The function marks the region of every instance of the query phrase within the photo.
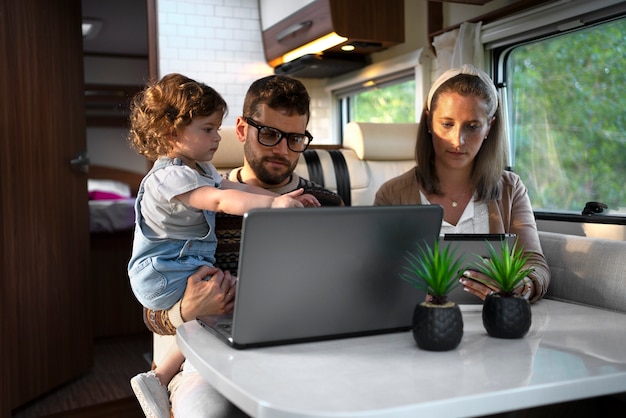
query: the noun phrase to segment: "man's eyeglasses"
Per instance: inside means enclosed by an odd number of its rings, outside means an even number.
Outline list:
[[[270,147],[279,144],[283,138],[287,138],[287,146],[291,151],[301,153],[305,151],[314,137],[306,130],[304,134],[298,133],[287,133],[275,128],[260,125],[250,118],[243,118],[249,125],[258,129],[258,135],[257,137],[259,144]]]

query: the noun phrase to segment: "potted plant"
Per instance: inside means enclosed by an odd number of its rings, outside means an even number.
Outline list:
[[[454,301],[449,301],[447,296],[459,283],[461,261],[456,256],[455,250],[449,246],[442,249],[437,240],[431,248],[426,242],[423,246],[417,245],[419,252],[407,252],[406,259],[407,265],[403,266],[404,272],[400,273],[400,277],[412,285],[427,292],[428,296],[426,300],[417,304],[413,313],[412,328],[413,336],[418,346],[422,349],[432,351],[447,351],[457,347],[463,337],[463,324],[462,315],[459,307]]]
[[[485,280],[481,279],[476,280],[490,287],[495,287],[499,290],[487,296],[483,305],[482,314],[483,325],[490,336],[501,338],[521,338],[528,332],[532,320],[530,302],[525,298],[514,291],[528,275],[533,272],[534,268],[524,268],[529,256],[524,255],[523,248],[517,246],[517,239],[510,248],[507,241],[502,242],[499,253],[489,242],[489,257],[475,263],[476,270],[489,277]]]

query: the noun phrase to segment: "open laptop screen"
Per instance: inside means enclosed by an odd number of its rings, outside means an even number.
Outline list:
[[[413,288],[399,277],[408,250],[414,251],[418,242],[433,245],[439,234],[443,214],[440,206],[434,205],[417,206],[369,206],[284,209],[260,209],[251,211],[244,216],[239,263],[239,274],[230,344],[239,347],[254,346],[384,332],[410,328],[413,310],[416,304],[425,298],[424,292]]]

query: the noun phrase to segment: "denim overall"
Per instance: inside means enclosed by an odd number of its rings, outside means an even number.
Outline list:
[[[217,239],[215,233],[215,212],[203,210],[204,216],[209,227],[209,231],[204,237],[187,240],[179,239],[152,239],[145,236],[142,229],[145,225],[141,212],[141,204],[144,192],[144,184],[147,178],[156,171],[172,165],[183,165],[182,161],[178,159],[159,159],[142,181],[138,193],[135,205],[136,221],[133,244],[133,254],[128,266],[128,271],[131,288],[139,302],[148,309],[159,310],[168,309],[183,297],[188,277],[202,265],[212,266],[215,262],[215,253],[217,245]]]

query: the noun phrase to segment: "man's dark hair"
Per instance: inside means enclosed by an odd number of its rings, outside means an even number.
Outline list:
[[[284,111],[289,115],[306,115],[308,121],[310,114],[310,97],[305,87],[300,81],[286,76],[278,75],[270,75],[257,80],[251,84],[245,97],[243,109],[243,116],[253,118],[259,115],[259,108],[263,103],[272,109]]]

